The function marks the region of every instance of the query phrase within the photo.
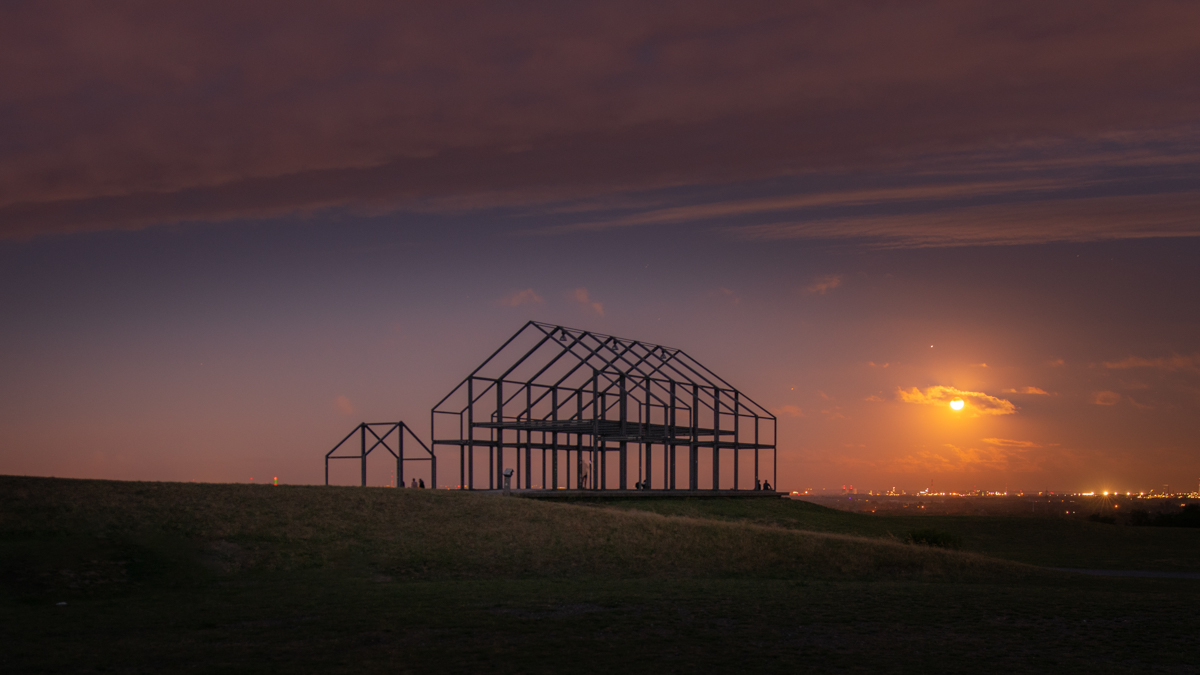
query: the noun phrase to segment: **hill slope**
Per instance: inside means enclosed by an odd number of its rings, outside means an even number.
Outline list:
[[[0,477],[0,552],[10,579],[32,580],[67,570],[77,583],[98,583],[176,570],[235,572],[240,570],[334,568],[366,570],[402,578],[666,577],[705,578],[738,577],[774,578],[989,577],[1040,573],[1030,568],[977,555],[908,545],[893,541],[805,531],[741,522],[729,522],[457,492],[326,487],[124,482],[12,477]]]

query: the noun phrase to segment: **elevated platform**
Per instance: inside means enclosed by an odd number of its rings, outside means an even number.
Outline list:
[[[566,489],[551,490],[529,489],[514,489],[507,492],[514,496],[537,499],[660,499],[701,498],[705,499],[720,498],[738,498],[745,499],[786,497],[788,493],[775,491],[735,490],[588,490]],[[505,490],[474,490],[488,494],[504,494]]]

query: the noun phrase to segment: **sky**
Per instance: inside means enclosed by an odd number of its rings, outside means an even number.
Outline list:
[[[0,473],[137,480],[322,483],[324,454],[360,421],[405,420],[427,439],[430,408],[528,319],[680,347],[779,417],[779,489],[878,490],[1194,490],[1200,473],[1200,6],[1192,2],[811,2],[397,3],[347,2],[4,3],[0,15]],[[356,467],[335,465],[333,482],[354,483]],[[388,461],[371,466],[372,485],[390,481]]]

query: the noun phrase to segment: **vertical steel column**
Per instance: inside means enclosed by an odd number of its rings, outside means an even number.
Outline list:
[[[676,445],[675,441],[676,431],[677,412],[676,389],[676,382],[671,380],[669,388],[670,401],[668,439],[669,441],[669,489],[675,490],[676,486],[676,475],[677,471],[676,460]]]
[[[619,376],[619,411],[620,415],[622,440],[619,446],[619,476],[618,485],[621,490],[626,489],[627,477],[627,441],[624,439],[628,437],[627,428],[627,400],[626,377],[623,372]]]
[[[585,488],[583,477],[583,433],[581,429],[576,435],[577,449],[576,457],[577,461],[577,466],[576,479],[577,489],[581,490]],[[584,410],[583,393],[584,389],[582,387],[576,391],[577,399],[577,419],[581,424],[584,420]]]
[[[396,477],[396,487],[403,487],[404,447],[404,431],[406,427],[402,421],[397,424],[398,440],[397,462]]]
[[[760,486],[759,477],[759,425],[760,419],[756,413],[755,415],[754,430],[754,441],[755,445],[754,454],[754,471],[755,487],[758,488]]]
[[[582,490],[585,489],[583,478],[583,432],[576,433],[576,489]]]
[[[474,449],[473,437],[474,427],[473,413],[474,407],[473,384],[473,377],[468,377],[468,383],[467,388],[468,396],[467,419],[467,432],[468,450],[466,488],[473,489],[474,467],[473,469]]]
[[[593,377],[592,381],[593,387],[592,395],[593,419],[593,430],[590,454],[591,469],[589,473],[589,479],[590,487],[594,489],[597,483],[598,464],[597,459],[597,447],[599,443],[599,422],[601,413],[600,398],[598,390],[598,372],[593,368]]]
[[[359,425],[359,430],[362,443],[362,447],[361,451],[362,455],[362,485],[365,489],[367,485],[367,423],[365,422]]]
[[[651,396],[650,391],[651,381],[648,375],[645,379],[645,413],[644,424],[642,432],[642,445],[645,456],[645,476],[643,485],[648,488],[652,482],[651,468],[652,464],[652,445],[649,441],[650,436],[651,408]]]
[[[531,489],[532,481],[531,461],[532,449],[532,428],[529,428],[526,432],[525,463],[525,489]],[[526,420],[527,424],[531,427],[532,417],[532,400],[531,396],[532,390],[532,385],[525,385],[527,395]]]
[[[607,489],[607,441],[600,441],[599,460],[600,468],[599,489],[603,490]],[[606,421],[607,417],[607,394],[603,392],[600,396],[600,401],[601,421]]]
[[[496,487],[503,486],[503,478],[502,474],[504,467],[504,440],[503,419],[503,405],[502,382],[502,378],[497,378],[496,383],[497,394],[496,421],[499,425],[496,429],[497,435],[496,456],[497,458],[494,478]]]
[[[691,439],[689,451],[689,490],[698,490],[698,419],[699,397],[698,393],[699,385],[693,384],[693,403],[690,416],[691,418]]]
[[[713,467],[713,483],[712,488],[714,491],[719,489],[719,447],[721,435],[720,424],[720,388],[714,385],[713,414],[713,451],[712,455]]]
[[[740,438],[740,415],[739,392],[735,389],[733,394],[734,398],[734,446],[733,450],[734,464],[734,475],[733,490],[739,490],[739,452],[740,446],[739,442]]]
[[[557,489],[558,481],[558,447],[557,442],[558,438],[557,423],[558,419],[557,386],[551,392],[551,400],[553,409],[552,414],[552,424],[555,430],[552,433],[552,480],[553,484],[550,489]]]
[[[773,417],[773,431],[772,435],[773,443],[772,447],[773,457],[773,466],[772,485],[775,490],[778,491],[777,471],[777,444],[778,440],[777,435],[777,420]]]

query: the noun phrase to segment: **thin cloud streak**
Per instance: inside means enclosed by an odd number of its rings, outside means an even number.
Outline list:
[[[1090,242],[1110,240],[1200,236],[1200,192],[1167,195],[1103,197],[957,208],[914,214],[841,218],[723,228],[725,232],[738,239],[757,241],[805,240],[856,240],[876,248],[915,248],[994,245],[1020,245],[1056,242]]]
[[[1131,356],[1117,362],[1104,362],[1104,367],[1108,369],[1120,369],[1145,368],[1169,372],[1185,372],[1200,373],[1200,355],[1186,356],[1175,355],[1170,357],[1163,357],[1150,359],[1141,357]]]
[[[1078,186],[1063,181],[1046,179],[1042,180],[998,181],[956,184],[932,184],[869,190],[850,190],[772,198],[744,200],[664,208],[614,219],[557,226],[530,231],[531,234],[555,234],[649,225],[662,225],[818,207],[846,207],[879,204],[898,204],[910,202],[1049,191]]]

